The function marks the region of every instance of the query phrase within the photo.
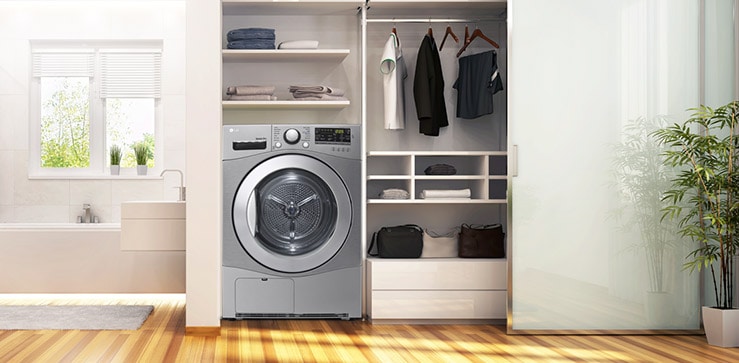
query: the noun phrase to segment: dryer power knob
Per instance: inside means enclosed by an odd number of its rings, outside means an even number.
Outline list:
[[[286,130],[283,136],[285,141],[289,144],[293,145],[297,143],[300,139],[300,135],[299,131],[293,128]]]

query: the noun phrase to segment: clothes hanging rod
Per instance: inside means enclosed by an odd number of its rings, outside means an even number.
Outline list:
[[[470,23],[492,21],[504,21],[504,18],[486,18],[464,19],[456,18],[458,19],[451,19],[429,18],[424,19],[422,18],[414,18],[387,19],[366,19],[366,23]]]

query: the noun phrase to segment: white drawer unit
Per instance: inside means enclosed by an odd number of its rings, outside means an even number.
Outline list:
[[[429,259],[382,259],[372,258],[367,260],[367,286],[368,290],[367,313],[373,322],[385,320],[482,320],[506,319],[507,259],[461,259],[457,258]]]

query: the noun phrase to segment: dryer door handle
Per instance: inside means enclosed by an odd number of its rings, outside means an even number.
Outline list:
[[[248,198],[246,209],[246,217],[249,231],[253,237],[256,235],[257,221],[256,222],[257,216],[257,208],[256,203],[255,192],[252,190]]]

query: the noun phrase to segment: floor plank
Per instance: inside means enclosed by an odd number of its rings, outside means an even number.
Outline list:
[[[150,304],[156,307],[141,329],[134,331],[58,331],[50,330],[28,331],[0,331],[0,362],[604,362],[739,362],[739,350],[709,346],[702,335],[506,335],[504,326],[484,325],[374,325],[364,321],[316,320],[263,320],[223,321],[220,337],[185,336],[185,303],[182,295],[0,295],[0,305],[36,304],[55,305],[78,304]]]

